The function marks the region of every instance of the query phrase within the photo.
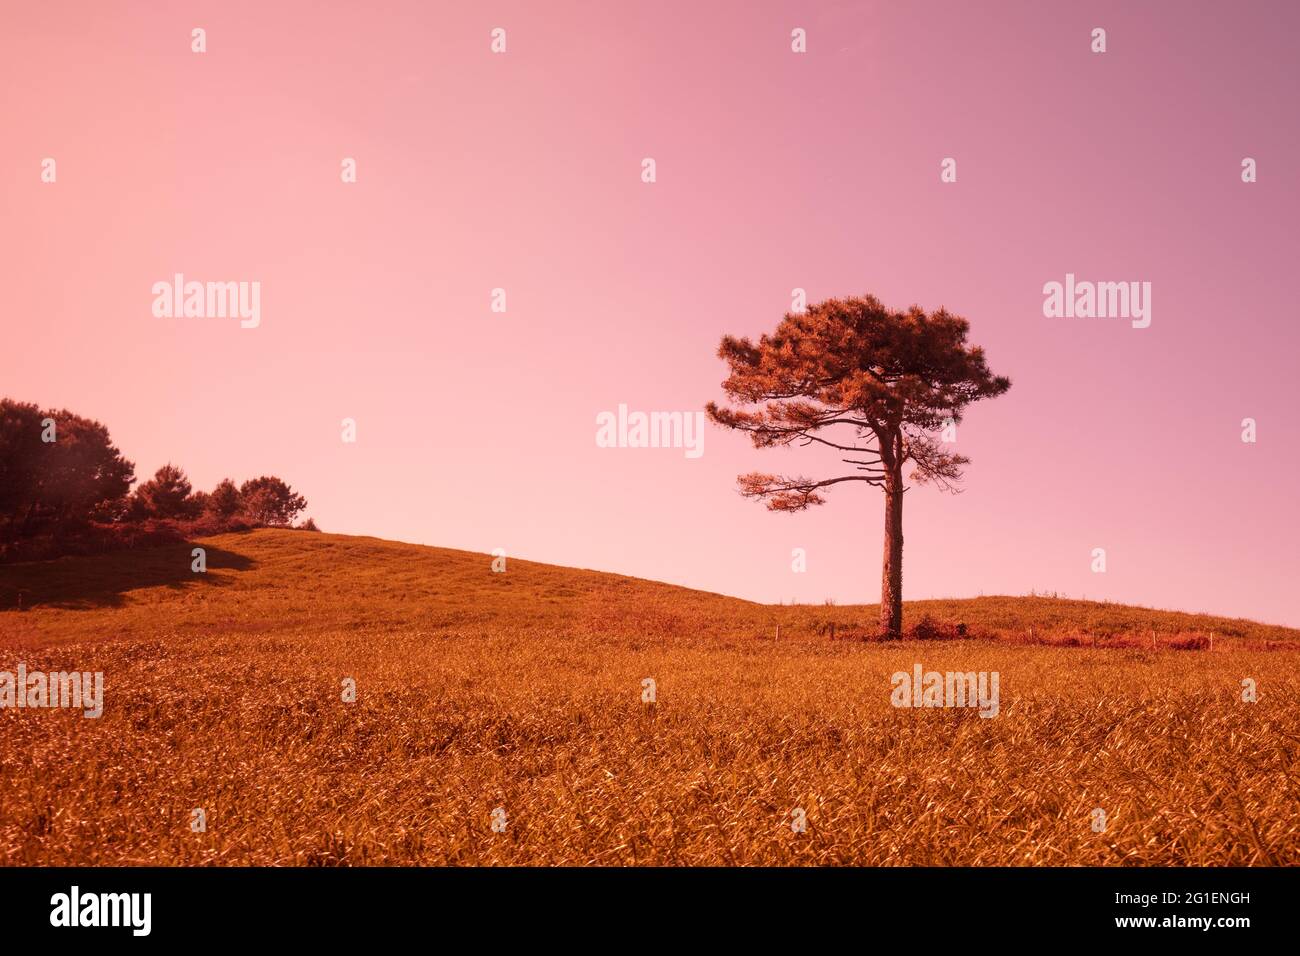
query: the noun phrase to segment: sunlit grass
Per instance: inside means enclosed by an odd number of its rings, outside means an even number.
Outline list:
[[[910,604],[906,613],[964,622],[981,640],[880,644],[827,640],[830,621],[841,636],[869,627],[874,610],[860,607],[769,607],[660,584],[512,560],[505,575],[489,572],[490,556],[330,535],[264,531],[202,541],[212,558],[207,576],[191,574],[189,546],[0,569],[0,607],[29,609],[0,611],[0,669],[104,670],[107,702],[102,719],[49,710],[0,710],[0,864],[336,864],[1256,864],[1300,862],[1298,652],[1263,648],[1296,641],[1296,631],[1248,623],[1041,597]],[[984,720],[971,710],[900,710],[889,706],[890,674],[921,662],[927,670],[1000,671],[1001,715]],[[1214,652],[1141,647],[1151,629],[1162,635],[1216,633]],[[1035,639],[1080,638],[1077,648],[1017,644],[1034,627]],[[658,703],[641,703],[641,680],[656,679]],[[1241,680],[1258,682],[1259,703],[1241,702]],[[357,680],[357,703],[341,701],[342,678]],[[206,810],[207,832],[191,832],[191,809]],[[791,832],[791,810],[806,810],[807,833]],[[495,807],[507,812],[505,833],[490,828]],[[1107,831],[1092,832],[1093,809],[1106,811]],[[1139,647],[1105,647],[1132,637]]]

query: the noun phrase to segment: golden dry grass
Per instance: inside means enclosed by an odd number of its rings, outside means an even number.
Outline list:
[[[332,535],[266,531],[209,539],[210,573],[191,575],[189,547],[0,568],[0,657],[0,669],[104,670],[107,702],[102,719],[49,710],[0,710],[0,864],[1292,864],[1300,863],[1300,721],[1296,650],[1263,650],[1297,640],[1289,629],[1083,602],[1011,597],[909,605],[906,612],[962,621],[988,640],[870,644],[825,639],[829,621],[850,632],[873,619],[871,607],[769,607],[655,583],[512,560],[506,574],[490,574],[488,556]],[[972,710],[898,710],[889,705],[890,674],[921,662],[927,670],[1000,671],[1001,715],[983,720]],[[1091,637],[1216,632],[1214,652],[1019,645],[1030,626],[1041,634]],[[1258,681],[1259,703],[1241,702],[1241,679]],[[656,679],[658,704],[640,702],[644,677]],[[206,809],[207,832],[191,832],[191,808]],[[342,678],[357,680],[357,703],[341,701]],[[806,809],[807,832],[791,832],[791,810]],[[1107,832],[1092,832],[1093,808],[1107,813]],[[506,810],[506,832],[492,832],[491,812]]]

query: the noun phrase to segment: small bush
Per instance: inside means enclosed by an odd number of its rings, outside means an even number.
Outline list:
[[[248,531],[263,525],[247,515],[239,514],[224,518],[208,512],[196,518],[146,518],[142,520],[114,522],[85,522],[58,535],[47,534],[0,543],[0,564],[46,560],[67,556],[100,554],[116,551],[141,549],[183,542],[196,538]],[[304,530],[319,530],[309,521],[310,528],[303,525]]]
[[[968,631],[965,623],[945,622],[939,621],[926,614],[905,630],[905,636],[910,639],[923,641],[946,640],[960,640],[968,637]]]

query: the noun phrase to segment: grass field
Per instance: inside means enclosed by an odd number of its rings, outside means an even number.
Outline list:
[[[189,546],[0,568],[0,669],[104,671],[106,707],[98,720],[68,710],[0,709],[0,864],[1081,864],[1300,864],[1300,632],[1247,622],[1041,597],[912,602],[905,615],[965,624],[971,639],[882,643],[829,639],[868,632],[876,611],[869,607],[766,606],[646,581],[512,560],[504,574],[491,574],[487,555],[304,532],[264,531],[207,539],[208,574],[191,573]],[[970,709],[899,709],[890,705],[891,673],[924,669],[999,672],[1001,713],[986,720]],[[1258,703],[1242,702],[1242,679],[1258,683]],[[656,681],[657,702],[642,703],[642,679]],[[342,701],[343,679],[356,680],[356,702]],[[206,831],[192,830],[194,808],[205,810]],[[794,809],[805,812],[806,832],[791,830]],[[495,809],[505,811],[505,831],[492,830]],[[1107,816],[1103,832],[1092,829],[1096,809]]]

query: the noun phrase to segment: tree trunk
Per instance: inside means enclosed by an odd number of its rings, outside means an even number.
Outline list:
[[[904,494],[901,463],[888,469],[885,482],[885,526],[882,571],[882,587],[880,607],[880,635],[888,640],[901,638],[902,624],[902,563],[903,541],[902,514]]]

